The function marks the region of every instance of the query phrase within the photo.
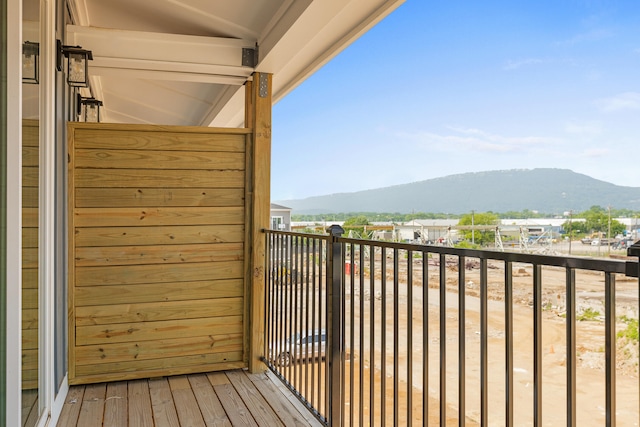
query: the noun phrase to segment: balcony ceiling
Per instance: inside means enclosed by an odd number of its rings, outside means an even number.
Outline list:
[[[79,45],[92,51],[94,59],[90,64],[91,95],[104,101],[102,122],[234,127],[243,126],[244,84],[254,71],[273,73],[273,99],[275,103],[343,49],[401,4],[403,0],[110,0],[68,0],[73,23],[67,26],[66,44]],[[243,65],[243,50],[257,47],[257,63]],[[84,90],[83,96],[89,96],[88,90]]]

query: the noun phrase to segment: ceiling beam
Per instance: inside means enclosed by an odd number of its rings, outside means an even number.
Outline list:
[[[97,75],[110,75],[129,76],[133,78],[161,79],[242,85],[254,71],[252,67],[242,65],[243,49],[255,49],[255,41],[249,40],[194,36],[107,29],[67,25],[67,44],[79,45],[92,51],[94,60],[89,63],[91,73]]]

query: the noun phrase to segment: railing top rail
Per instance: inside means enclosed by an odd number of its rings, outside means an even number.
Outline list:
[[[281,230],[263,229],[263,232],[267,234],[283,235],[287,235],[299,237],[313,238],[318,239],[326,240],[330,240],[331,236],[327,234],[304,233],[298,232],[285,231]]]
[[[409,243],[402,243],[360,239],[344,238],[340,238],[339,241],[348,244],[368,245],[374,247],[384,247],[394,249],[459,256],[487,259],[509,262],[515,262],[589,270],[624,274],[626,271],[626,262],[621,260],[601,259],[566,256],[547,255],[522,253],[447,247],[446,246],[424,245]]]
[[[627,262],[621,260],[603,259],[569,256],[536,254],[460,248],[455,248],[443,246],[427,245],[349,238],[340,237],[337,241],[348,244],[364,245],[374,247],[395,249],[428,253],[433,253],[474,258],[488,259],[507,262],[514,262],[570,268],[585,270],[598,271],[624,274],[628,272]],[[324,234],[302,233],[277,230],[263,230],[267,233],[329,240],[331,236]]]

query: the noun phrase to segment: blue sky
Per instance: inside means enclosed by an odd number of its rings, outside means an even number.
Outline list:
[[[409,0],[273,107],[272,200],[300,199],[312,196],[377,188],[468,172],[542,167],[565,168],[619,185],[640,186],[640,3],[636,0],[543,0],[529,1]]]

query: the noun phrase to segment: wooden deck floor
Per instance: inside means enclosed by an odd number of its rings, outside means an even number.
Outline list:
[[[109,383],[70,387],[57,427],[90,427],[95,426],[132,427],[174,426],[178,427],[243,426],[312,426],[317,427],[321,425],[272,374],[250,374],[242,370],[231,371]]]

